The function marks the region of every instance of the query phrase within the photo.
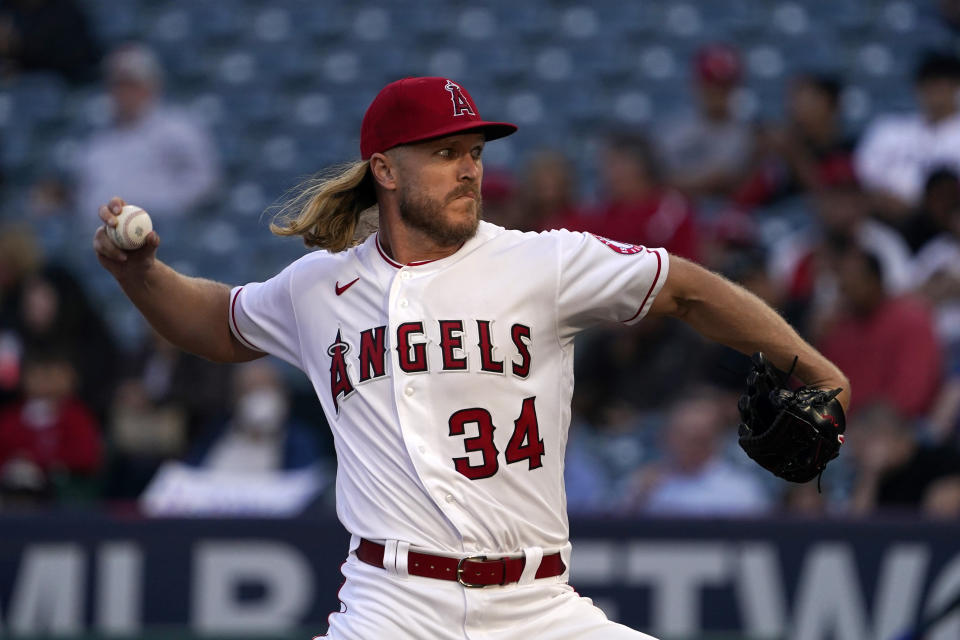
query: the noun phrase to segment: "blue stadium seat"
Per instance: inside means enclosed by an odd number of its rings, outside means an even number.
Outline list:
[[[65,115],[67,88],[64,81],[58,75],[43,73],[22,74],[11,86],[9,94],[12,100],[12,116],[16,122],[21,123],[27,122],[42,123],[52,120],[63,119]]]
[[[117,2],[110,0],[89,0],[87,6],[91,24],[95,29],[97,34],[104,42],[117,43],[137,37],[140,33],[142,11],[138,0],[132,0],[121,2]]]
[[[196,37],[204,41],[212,41],[216,43],[235,43],[238,39],[244,24],[250,18],[245,11],[239,11],[229,3],[213,2],[191,2],[187,0],[179,0],[179,6],[191,12],[192,24],[196,31]]]

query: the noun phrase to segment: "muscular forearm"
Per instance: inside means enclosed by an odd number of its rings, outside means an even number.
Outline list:
[[[156,259],[148,269],[141,272],[118,274],[117,279],[124,292],[158,333],[181,349],[217,362],[235,362],[253,359],[257,354],[241,347],[230,334],[228,323],[230,288],[226,285],[208,280],[184,276]]]
[[[240,362],[254,359],[264,354],[244,347],[231,333],[228,324],[230,297],[230,289],[226,285],[206,280],[184,276],[156,259],[156,254],[161,242],[156,231],[149,232],[140,248],[123,250],[108,238],[106,226],[114,227],[125,204],[121,198],[117,197],[99,208],[99,215],[104,224],[94,232],[93,248],[101,265],[113,275],[125,293],[159,334],[181,349],[217,362]]]
[[[784,370],[789,369],[795,356],[799,357],[795,373],[807,385],[825,388],[843,387],[843,391],[838,398],[844,407],[848,406],[850,394],[849,383],[841,371],[798,335],[794,329],[775,311],[756,296],[743,288],[690,262],[671,256],[668,295],[670,299],[663,302],[662,311],[683,320],[705,337],[747,354],[761,350],[775,365]]]

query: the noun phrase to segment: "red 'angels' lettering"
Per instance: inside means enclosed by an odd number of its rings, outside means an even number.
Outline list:
[[[490,321],[482,320],[477,321],[478,327],[479,341],[478,345],[480,350],[481,360],[481,370],[494,373],[503,373],[504,369],[503,360],[494,360],[493,347],[490,330]]]
[[[399,325],[397,329],[397,350],[399,358],[399,365],[402,370],[407,373],[423,372],[428,370],[425,342],[421,341],[412,342],[411,336],[417,334],[423,336],[423,322],[410,322]]]
[[[463,322],[458,320],[441,320],[439,323],[441,340],[440,344],[442,352],[443,362],[443,370],[467,370],[467,361],[466,357],[458,357],[454,354],[456,349],[462,352]]]
[[[359,352],[360,366],[360,381],[362,382],[385,375],[385,356],[386,350],[385,331],[386,327],[380,326],[375,328],[366,330],[361,333],[361,343]]]
[[[514,361],[512,365],[513,374],[521,378],[526,378],[529,373],[530,367],[530,354],[528,349],[528,345],[530,340],[530,327],[519,324],[514,324],[511,330],[512,339],[521,357],[520,363]]]
[[[428,349],[438,349],[443,371],[479,371],[503,375],[507,370],[504,357],[496,357],[500,352],[494,338],[491,320],[475,320],[476,334],[467,342],[467,320],[439,320],[434,331],[428,332],[423,321],[403,323],[397,327],[395,347],[399,369],[408,374],[427,372],[430,368]],[[344,339],[339,328],[334,340],[326,350],[331,359],[330,372],[331,395],[335,409],[338,413],[341,402],[353,393],[355,384],[363,384],[386,376],[387,369],[388,337],[386,325],[360,331],[359,340],[351,344],[359,344],[355,361],[358,371],[347,366],[346,356],[352,352],[350,338]],[[509,328],[509,341],[513,348],[513,354],[507,353],[510,374],[518,378],[528,378],[532,364],[532,330],[527,324],[515,323]]]

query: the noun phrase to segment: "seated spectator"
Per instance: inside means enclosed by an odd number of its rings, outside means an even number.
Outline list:
[[[48,71],[58,73],[71,82],[93,81],[102,54],[86,15],[79,4],[73,0],[8,0],[0,6],[0,61],[2,73],[7,76],[25,72]]]
[[[19,290],[26,278],[40,269],[42,261],[38,244],[33,233],[28,227],[4,224],[0,229],[0,328],[8,328],[16,324]]]
[[[802,74],[793,79],[789,88],[787,109],[788,122],[785,126],[768,130],[760,137],[764,155],[754,173],[734,194],[735,203],[745,208],[766,204],[779,198],[805,192],[818,192],[833,181],[837,163],[848,166],[855,146],[854,140],[845,133],[840,110],[841,85],[838,79],[830,75],[814,74]]]
[[[175,347],[156,332],[151,330],[140,347],[127,359],[123,381],[136,387],[135,395],[142,395],[148,404],[155,406],[177,406],[184,412],[188,438],[193,439],[201,430],[213,422],[220,420],[228,413],[231,405],[231,378],[235,375],[230,365],[214,363],[185,352]]]
[[[621,134],[610,137],[602,153],[601,174],[605,201],[599,205],[595,214],[581,217],[571,229],[596,233],[614,240],[654,247],[664,247],[672,253],[691,259],[697,259],[700,253],[698,228],[690,201],[678,191],[667,186],[662,182],[659,165],[646,138],[635,134]]]
[[[560,152],[552,151],[541,151],[532,157],[525,167],[519,193],[519,200],[523,221],[523,229],[536,231],[565,228],[570,229],[584,226],[580,219],[583,214],[578,201],[578,186],[575,168],[568,158]]]
[[[663,410],[684,393],[686,385],[694,383],[702,370],[701,364],[707,344],[694,332],[681,323],[665,318],[648,318],[634,327],[598,330],[586,335],[578,342],[575,369],[577,380],[572,403],[574,411],[592,424],[603,427],[616,421],[614,416],[639,412]]]
[[[503,170],[493,170],[487,169],[484,174],[481,190],[483,216],[485,220],[508,229],[521,229],[525,231],[522,213],[517,201],[515,184],[511,173]]]
[[[71,346],[72,363],[78,374],[78,395],[101,419],[110,401],[116,374],[117,352],[116,343],[105,321],[94,307],[78,280],[67,270],[58,266],[47,266],[24,281],[15,304],[16,320],[15,335],[23,350],[37,348],[43,350],[65,343]]]
[[[40,268],[41,261],[39,249],[34,236],[27,227],[6,226],[0,227],[0,408],[15,398],[20,384],[20,363],[22,355],[22,341],[17,330],[21,289],[25,281]]]
[[[947,344],[960,346],[960,191],[958,191],[958,199],[950,210],[943,212],[937,219],[940,224],[941,232],[924,245],[913,260],[913,284],[936,308],[938,319],[938,331],[942,340]],[[956,185],[960,190],[960,181]]]
[[[713,516],[758,514],[768,510],[772,504],[758,475],[725,460],[723,456],[724,435],[728,433],[717,399],[705,396],[682,400],[671,409],[663,434],[664,458],[638,471],[634,478],[633,491],[630,498],[637,509],[649,514],[664,515]]]
[[[738,51],[724,44],[707,45],[696,53],[694,65],[694,76],[696,85],[697,111],[673,122],[666,123],[658,137],[658,145],[666,165],[666,181],[693,197],[708,196],[730,196],[743,181],[750,171],[754,144],[754,132],[751,125],[738,119],[733,108],[733,96],[741,81],[742,67]]]
[[[834,257],[847,246],[853,244],[866,248],[881,260],[885,289],[895,296],[910,289],[912,283],[910,251],[904,240],[894,229],[870,217],[870,201],[855,178],[852,163],[831,162],[831,172],[825,176],[820,190],[811,196],[817,223],[775,241],[770,253],[775,258],[771,265],[772,276],[778,288],[785,292],[784,311],[795,325],[805,327],[807,333],[816,336],[824,314],[831,312],[836,302],[837,289]]]
[[[277,369],[268,360],[260,360],[237,367],[234,378],[233,404],[230,419],[216,425],[204,435],[187,458],[187,462],[204,468],[240,471],[248,473],[299,469],[317,463],[319,459],[317,440],[309,427],[291,419],[289,412],[289,393]]]
[[[112,446],[104,492],[105,496],[112,499],[132,499],[139,495],[162,463],[169,458],[184,456],[190,441],[198,435],[203,427],[223,418],[229,410],[231,368],[227,365],[212,363],[177,349],[152,331],[138,351],[127,358],[127,369],[117,386],[110,412],[108,431]]]
[[[960,480],[960,455],[953,446],[921,444],[915,428],[891,407],[881,401],[863,409],[849,425],[849,442],[853,443],[852,451],[857,461],[857,475],[851,505],[854,514],[868,514],[877,510],[920,510],[942,517],[948,511],[953,518],[960,516],[960,504],[954,498],[954,489]]]
[[[942,218],[942,232],[922,247],[914,261],[914,279],[918,292],[926,298],[934,308],[938,336],[945,347],[947,378],[929,416],[931,435],[938,441],[955,441],[960,431],[960,203]]]
[[[939,13],[940,17],[944,24],[952,30],[955,34],[960,35],[960,0],[939,0],[938,5]]]
[[[838,304],[819,340],[820,351],[847,375],[854,391],[848,412],[853,416],[862,408],[879,401],[888,402],[902,415],[912,418],[924,415],[930,408],[940,386],[942,372],[940,345],[936,335],[931,311],[924,301],[912,295],[890,297],[885,288],[881,261],[867,249],[852,245],[843,248],[842,253],[836,258],[839,294]]]
[[[953,212],[960,209],[960,178],[955,170],[946,168],[934,169],[926,178],[921,203],[917,211],[907,221],[902,231],[911,248],[915,253],[936,237],[949,229]]]
[[[64,349],[49,348],[30,352],[25,356],[23,366],[23,398],[0,412],[0,474],[9,490],[11,483],[21,483],[26,477],[39,493],[56,483],[75,478],[89,477],[99,471],[102,457],[102,444],[97,422],[92,412],[76,395],[77,373]]]
[[[916,71],[915,78],[919,112],[901,115],[883,115],[874,120],[865,132],[856,151],[857,175],[875,200],[877,213],[898,226],[904,226],[920,204],[925,180],[933,168],[944,167],[960,173],[960,103],[957,96],[960,89],[960,59],[951,54],[928,53],[922,60]]]
[[[219,167],[215,148],[208,134],[183,113],[161,106],[162,71],[156,56],[141,44],[127,44],[113,51],[106,60],[106,80],[113,109],[113,122],[109,127],[92,135],[77,157],[75,181],[78,194],[76,200],[83,217],[96,218],[100,206],[118,193],[123,193],[126,200],[144,208],[155,218],[184,215],[212,196],[218,180]]]
[[[269,360],[258,360],[235,368],[232,412],[227,421],[214,424],[186,457],[187,464],[169,463],[161,467],[141,498],[142,507],[151,515],[228,515],[291,516],[301,513],[320,493],[327,481],[325,468],[320,458],[316,435],[309,428],[292,419],[289,413],[289,393],[275,366]]]
[[[614,505],[615,483],[601,453],[595,443],[597,435],[591,426],[575,418],[570,425],[564,463],[564,483],[566,490],[567,510],[570,515],[597,515],[612,512]]]

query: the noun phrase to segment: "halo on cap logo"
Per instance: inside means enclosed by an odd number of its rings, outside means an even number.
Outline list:
[[[466,114],[476,116],[474,111],[469,102],[463,94],[460,86],[448,79],[444,87],[450,94],[454,109],[453,116],[460,116]]]

